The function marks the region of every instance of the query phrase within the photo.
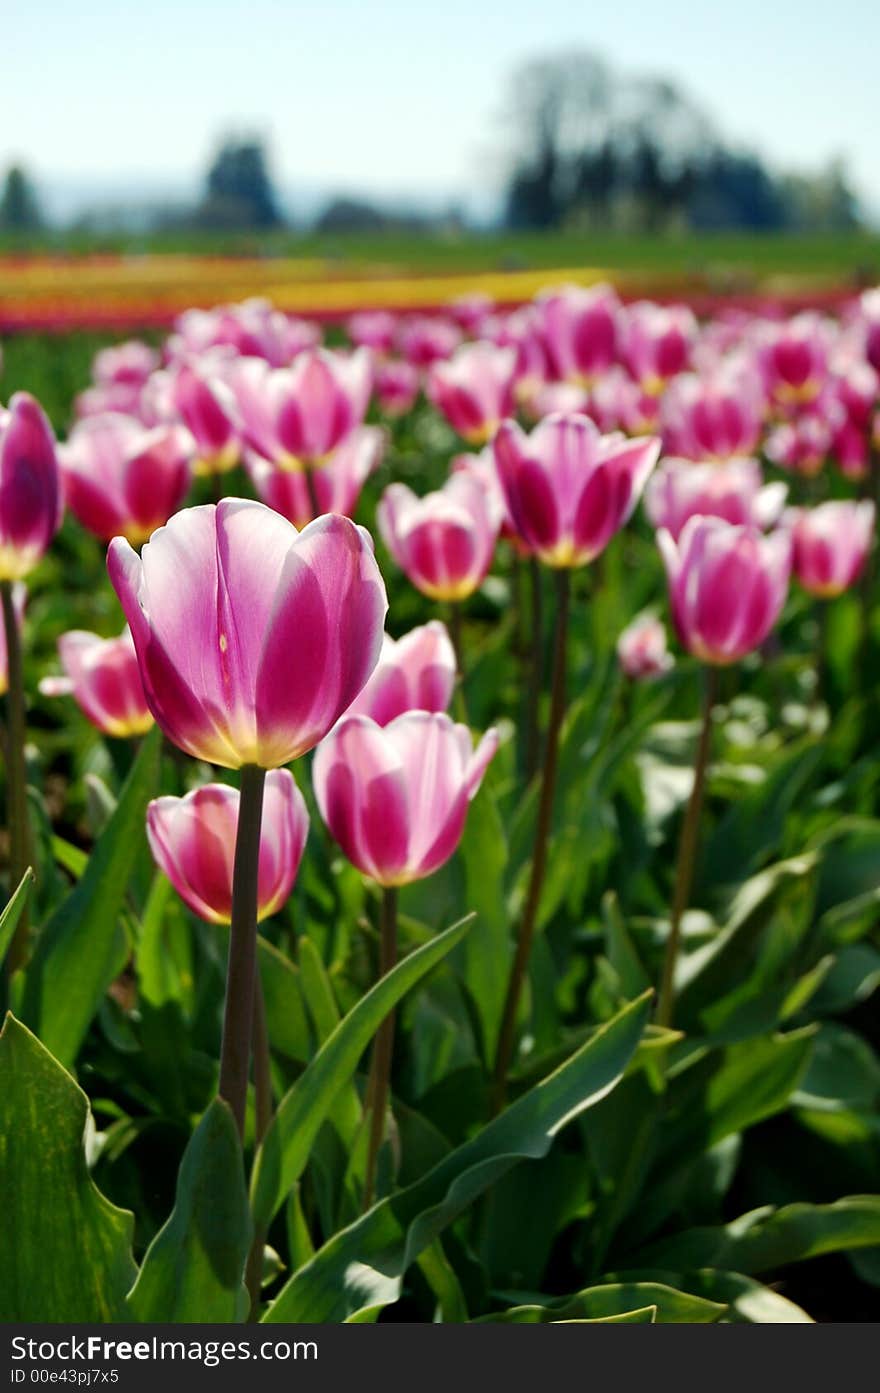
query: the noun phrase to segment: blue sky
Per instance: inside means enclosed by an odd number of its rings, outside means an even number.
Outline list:
[[[255,128],[271,140],[276,173],[284,185],[442,193],[474,191],[495,177],[499,110],[508,73],[528,56],[581,46],[595,48],[618,66],[677,77],[714,115],[721,129],[786,165],[809,168],[840,152],[847,157],[854,179],[873,205],[880,208],[880,150],[877,64],[880,51],[880,5],[874,0],[733,0],[723,5],[674,0],[588,4],[564,0],[410,0],[212,0],[153,0],[139,7],[122,0],[30,0],[8,8],[3,21],[5,59],[0,90],[0,166],[20,157],[43,179],[182,182],[200,175],[219,131],[230,127]]]

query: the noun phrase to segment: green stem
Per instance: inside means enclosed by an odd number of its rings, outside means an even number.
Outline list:
[[[657,1002],[656,1024],[666,1027],[671,1026],[674,1006],[674,978],[680,942],[682,918],[689,904],[693,882],[706,775],[711,742],[713,708],[717,697],[718,669],[709,666],[706,671],[701,727],[695,756],[693,785],[682,825],[679,844],[669,930]]]
[[[570,602],[570,570],[561,568],[555,572],[557,590],[550,714],[529,884],[504,1005],[495,1062],[492,1107],[493,1115],[501,1111],[505,1103],[507,1075],[513,1055],[518,1008],[528,967],[545,873],[557,775],[559,738],[565,710],[566,648]]]
[[[253,1054],[253,1073],[255,1097],[255,1146],[259,1147],[268,1129],[272,1116],[271,1060],[263,988],[257,964],[254,983],[252,1042]],[[265,1226],[256,1225],[246,1266],[245,1284],[250,1297],[250,1319],[256,1319],[262,1283],[263,1257],[267,1233]]]
[[[321,506],[318,499],[317,491],[313,471],[310,467],[306,467],[305,472],[305,476],[310,508],[313,520],[321,516],[322,512]]]
[[[456,677],[454,697],[458,719],[468,725],[468,716],[467,705],[464,690],[464,680],[465,674],[464,663],[461,608],[460,603],[453,601],[449,603],[449,629],[456,660]]]
[[[265,770],[255,765],[242,767],[239,812],[233,875],[233,892],[219,1086],[218,1093],[229,1105],[235,1118],[239,1134],[243,1138],[254,1012],[259,852]]]
[[[19,884],[30,863],[30,842],[27,801],[27,781],[25,755],[26,733],[26,719],[21,638],[13,597],[13,582],[4,579],[0,584],[0,593],[7,650],[8,672],[7,715],[7,821],[9,836],[9,890],[10,896]],[[27,911],[21,916],[6,958],[6,971],[9,976],[21,965],[26,953],[28,934]]]
[[[374,1195],[378,1155],[384,1131],[386,1110],[389,1094],[395,1023],[395,1014],[392,1010],[381,1023],[374,1041],[367,1095],[369,1116],[369,1143],[364,1185],[363,1206],[364,1212],[371,1207]],[[385,887],[382,904],[379,973],[380,979],[393,969],[397,960],[397,890],[391,887]]]
[[[531,639],[530,670],[528,675],[527,694],[525,768],[526,782],[530,783],[538,769],[540,758],[540,729],[539,725],[540,699],[543,682],[543,655],[544,649],[542,579],[541,568],[536,558],[532,557],[529,562],[531,597]]]

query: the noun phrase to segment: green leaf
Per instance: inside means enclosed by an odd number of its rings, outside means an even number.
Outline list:
[[[0,969],[1,969],[13,938],[34,881],[34,871],[28,867],[15,891],[0,914]]]
[[[650,999],[647,994],[602,1026],[564,1065],[521,1097],[473,1138],[447,1156],[421,1180],[381,1202],[360,1219],[330,1239],[307,1265],[292,1276],[264,1317],[264,1321],[338,1322],[368,1314],[398,1299],[403,1274],[424,1249],[484,1191],[521,1159],[544,1157],[559,1130],[615,1087],[638,1045],[648,1016]]]
[[[129,1298],[131,1317],[139,1321],[184,1323],[207,1322],[225,1323],[244,1319],[249,1303],[242,1280],[251,1234],[251,1228],[240,1143],[232,1114],[226,1102],[216,1098],[203,1116],[185,1151],[178,1176],[175,1204],[170,1217],[151,1243]]]
[[[136,859],[145,844],[145,810],[157,786],[162,734],[156,727],[145,738],[110,821],[91,854],[85,874],[44,926],[26,977],[23,1015],[51,1052],[66,1066],[72,1065],[106,989],[119,969],[122,943],[119,919]]]
[[[255,1159],[251,1190],[255,1222],[266,1227],[305,1168],[314,1139],[340,1091],[350,1082],[362,1054],[384,1018],[397,1002],[463,938],[472,920],[465,919],[407,956],[359,1001],[329,1037],[280,1104]]]
[[[110,1203],[94,1185],[85,1163],[84,1136],[89,1114],[87,1098],[71,1076],[25,1026],[8,1014],[0,1039],[0,1232],[0,1310],[5,1321],[102,1323],[125,1319],[125,1295],[137,1274],[131,1253],[134,1217]]]
[[[776,1210],[769,1206],[751,1212],[723,1227],[696,1228],[657,1242],[639,1254],[638,1265],[682,1269],[709,1267],[728,1269],[751,1275],[824,1254],[867,1247],[880,1243],[880,1195],[850,1196],[828,1205],[795,1204]]]
[[[724,1319],[726,1323],[813,1323],[811,1318],[802,1308],[770,1288],[741,1273],[708,1268],[693,1272],[676,1273],[665,1270],[651,1270],[619,1274],[621,1280],[633,1282],[660,1282],[710,1301],[723,1303],[728,1307]]]
[[[556,1323],[583,1320],[607,1320],[655,1307],[657,1323],[714,1323],[726,1314],[726,1304],[706,1299],[658,1282],[646,1281],[621,1281],[585,1289],[572,1296],[564,1297],[542,1304],[514,1306],[501,1314],[487,1317],[489,1321],[507,1323]]]

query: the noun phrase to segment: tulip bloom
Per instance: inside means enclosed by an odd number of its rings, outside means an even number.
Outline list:
[[[227,498],[218,504],[185,509],[154,534],[139,558],[124,539],[115,538],[108,551],[108,569],[132,632],[148,704],[160,726],[174,743],[196,758],[230,768],[253,764],[266,769],[283,765],[314,747],[358,695],[378,661],[387,606],[384,587],[368,537],[347,518],[327,514],[299,533],[286,519],[260,503]]]
[[[66,495],[70,508],[86,529],[105,541],[119,534],[135,545],[142,543],[180,507],[189,489],[194,445],[191,435],[182,426],[166,425],[148,430],[131,417],[110,413],[86,418],[78,422],[59,451]]]
[[[377,398],[381,411],[387,416],[394,418],[404,415],[411,410],[418,396],[420,385],[419,370],[405,360],[390,360],[377,364],[374,376],[374,385]]]
[[[589,394],[586,405],[577,409],[589,415],[604,433],[621,430],[630,435],[652,434],[659,432],[660,408],[658,396],[647,391],[621,369],[613,368],[598,380]]]
[[[516,359],[513,350],[501,348],[485,343],[474,343],[462,346],[448,361],[435,363],[429,371],[427,389],[429,398],[459,434],[470,443],[482,445],[491,438],[501,421],[512,409],[513,379]]]
[[[705,379],[692,374],[684,374],[672,382],[663,400],[661,412],[666,450],[696,460],[741,458],[753,455],[760,438],[764,405],[759,387],[753,376],[726,368]]]
[[[487,731],[474,751],[468,727],[454,724],[445,714],[413,711],[398,717],[383,728],[364,715],[346,716],[319,747],[313,763],[313,785],[323,819],[348,858],[358,869],[385,887],[401,886],[430,875],[447,861],[457,847],[464,828],[467,811],[499,742],[496,730]]]
[[[223,380],[207,366],[184,364],[173,378],[172,399],[177,413],[195,441],[197,457],[194,466],[195,473],[202,475],[224,474],[234,468],[240,458],[240,446],[236,404],[233,393]]]
[[[462,341],[462,334],[457,325],[450,321],[439,317],[417,316],[404,321],[399,334],[400,349],[405,359],[415,368],[427,368],[433,363],[449,357]]]
[[[829,501],[812,508],[790,509],[783,520],[791,534],[793,571],[804,588],[813,595],[823,598],[835,597],[853,585],[863,571],[874,540],[875,507],[871,501]]]
[[[616,361],[620,301],[610,286],[598,285],[588,289],[569,286],[539,296],[536,304],[552,374],[559,379],[589,386]]]
[[[825,415],[807,411],[790,421],[778,425],[768,435],[764,447],[767,458],[780,467],[805,477],[814,477],[822,471],[832,449],[836,430],[843,421],[842,410],[834,420]]]
[[[150,375],[159,365],[159,353],[141,340],[131,340],[120,344],[101,349],[95,356],[92,366],[92,376],[95,383],[102,386],[125,384],[138,387],[142,387]]]
[[[380,462],[385,445],[385,434],[380,428],[364,426],[358,429],[319,466],[310,471],[311,489],[305,472],[292,472],[251,453],[247,459],[248,471],[261,500],[301,529],[318,515],[331,512],[351,516],[355,511],[364,483]],[[313,505],[313,494],[317,509],[317,515]]]
[[[619,320],[620,355],[634,380],[646,393],[657,395],[668,381],[687,369],[697,332],[697,321],[689,308],[682,306],[665,307],[647,302],[639,302],[622,311]]]
[[[397,325],[395,316],[385,311],[360,311],[350,316],[346,325],[348,337],[356,347],[368,348],[379,354],[387,354],[393,348]]]
[[[550,567],[567,568],[583,565],[596,557],[630,517],[659,455],[660,442],[652,437],[630,442],[618,435],[602,436],[593,422],[583,415],[559,415],[547,417],[528,436],[513,421],[504,422],[494,441],[495,458],[513,525],[525,544]]]
[[[617,643],[617,655],[621,670],[629,680],[651,679],[662,675],[673,666],[674,661],[667,647],[666,629],[658,619],[651,615],[644,615],[633,621],[621,634]]]
[[[291,318],[273,309],[268,301],[255,297],[237,305],[229,305],[207,311],[192,309],[179,316],[175,324],[175,333],[168,341],[167,349],[170,359],[181,359],[201,355],[210,349],[219,348],[232,349],[237,355],[262,359],[271,365],[280,367],[290,362],[299,352],[317,345],[321,337],[320,327],[307,321]]]
[[[761,336],[757,359],[768,397],[775,405],[786,410],[816,400],[829,376],[829,355],[831,336],[829,325],[815,314],[804,313],[781,325],[768,327]]]
[[[409,711],[445,712],[451,700],[456,680],[456,657],[447,629],[441,622],[435,620],[412,630],[397,641],[385,634],[378,664],[363,690],[345,714],[369,716],[379,726],[386,726],[397,717]]]
[[[718,518],[694,516],[686,524],[677,542],[662,528],[657,537],[667,574],[673,621],[683,646],[706,663],[720,666],[735,662],[762,644],[779,617],[787,595],[792,558],[791,538],[782,529],[765,536],[754,527],[733,525]]]
[[[464,332],[474,337],[481,333],[484,325],[491,315],[494,308],[494,303],[491,297],[479,290],[459,296],[449,304],[450,315]]]
[[[11,398],[8,409],[0,409],[0,581],[14,581],[25,577],[41,559],[60,525],[64,506],[54,434],[47,418],[37,401],[28,393],[18,392]]]
[[[5,695],[8,690],[9,680],[8,656],[5,627],[0,622],[0,695]],[[17,627],[20,633],[23,622],[26,599],[26,587],[21,581],[12,586],[12,598],[13,610]]]
[[[492,561],[500,520],[494,513],[484,486],[466,471],[454,472],[441,489],[419,498],[405,485],[396,482],[385,490],[377,510],[377,521],[381,535],[393,558],[415,586],[425,595],[438,600],[461,600],[473,593],[485,578]]]
[[[666,459],[650,479],[645,490],[645,509],[653,527],[666,529],[676,541],[690,517],[697,515],[715,516],[737,525],[749,524],[762,530],[774,525],[781,516],[787,493],[786,485],[779,483],[764,485],[759,463],[753,459],[730,460],[724,463],[697,464],[688,460]]]
[[[108,736],[122,738],[144,734],[154,723],[145,697],[136,654],[130,632],[127,626],[119,637],[107,639],[86,631],[69,631],[58,639],[58,650],[65,676],[44,678],[40,684],[41,693],[51,696],[72,695],[91,723]]]
[[[239,790],[226,785],[209,784],[180,797],[164,796],[152,801],[147,808],[147,834],[154,860],[189,908],[201,919],[218,924],[231,922],[234,859],[240,800]],[[257,881],[257,917],[260,921],[278,912],[290,896],[300,864],[308,832],[308,815],[304,800],[288,769],[270,770],[265,783]]]
[[[371,390],[371,367],[368,351],[360,349],[349,357],[318,348],[300,354],[289,368],[272,371],[255,362],[241,368],[230,381],[241,413],[245,438],[257,453],[288,470],[308,469],[322,462],[363,422]]]

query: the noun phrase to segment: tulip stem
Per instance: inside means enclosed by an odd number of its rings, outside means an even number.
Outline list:
[[[257,963],[254,984],[252,1041],[253,1047],[253,1070],[255,1097],[255,1145],[260,1145],[268,1129],[272,1116],[271,1060],[263,988]],[[250,1318],[255,1320],[262,1286],[263,1258],[266,1235],[265,1227],[256,1224],[247,1262],[245,1282],[250,1298]]]
[[[241,772],[240,802],[234,862],[232,908],[219,1085],[219,1095],[230,1105],[240,1134],[243,1139],[253,1024],[256,969],[256,953],[259,852],[265,770],[255,765],[245,765]]]
[[[695,757],[693,784],[680,834],[669,929],[657,1002],[656,1023],[667,1028],[671,1025],[674,1005],[674,980],[681,935],[681,922],[691,897],[712,730],[712,716],[718,689],[718,670],[710,665],[706,670],[701,725]]]
[[[27,798],[27,780],[25,756],[26,722],[21,636],[14,605],[12,581],[4,580],[0,582],[0,593],[8,661],[7,721],[7,821],[9,836],[9,894],[13,893],[30,865],[30,843]],[[20,918],[6,958],[6,972],[9,977],[21,964],[25,955],[28,933],[27,913],[25,909]]]
[[[460,721],[468,725],[468,716],[467,705],[464,690],[464,681],[465,673],[463,655],[462,619],[460,604],[452,600],[449,605],[449,622],[450,636],[455,656],[456,664],[455,698],[457,714]]]
[[[321,516],[322,511],[318,497],[313,471],[310,467],[306,467],[305,472],[305,477],[312,519],[313,520]]]
[[[381,1023],[374,1041],[367,1092],[367,1101],[369,1116],[369,1142],[364,1184],[363,1206],[364,1212],[373,1204],[378,1156],[383,1135],[389,1091],[396,1014],[392,1010]],[[382,897],[379,980],[392,970],[397,960],[397,890],[387,886]]]
[[[540,733],[539,724],[540,698],[542,686],[544,641],[543,636],[543,605],[541,568],[536,558],[532,557],[529,562],[531,601],[531,636],[530,671],[528,676],[527,691],[525,766],[526,781],[530,784],[538,768],[540,759]]]
[[[528,967],[545,873],[557,775],[559,740],[566,704],[566,650],[570,600],[570,570],[560,568],[555,574],[557,591],[550,712],[536,826],[530,878],[505,1000],[495,1062],[492,1107],[493,1116],[502,1110],[505,1101],[507,1076],[514,1050],[517,1013]]]

